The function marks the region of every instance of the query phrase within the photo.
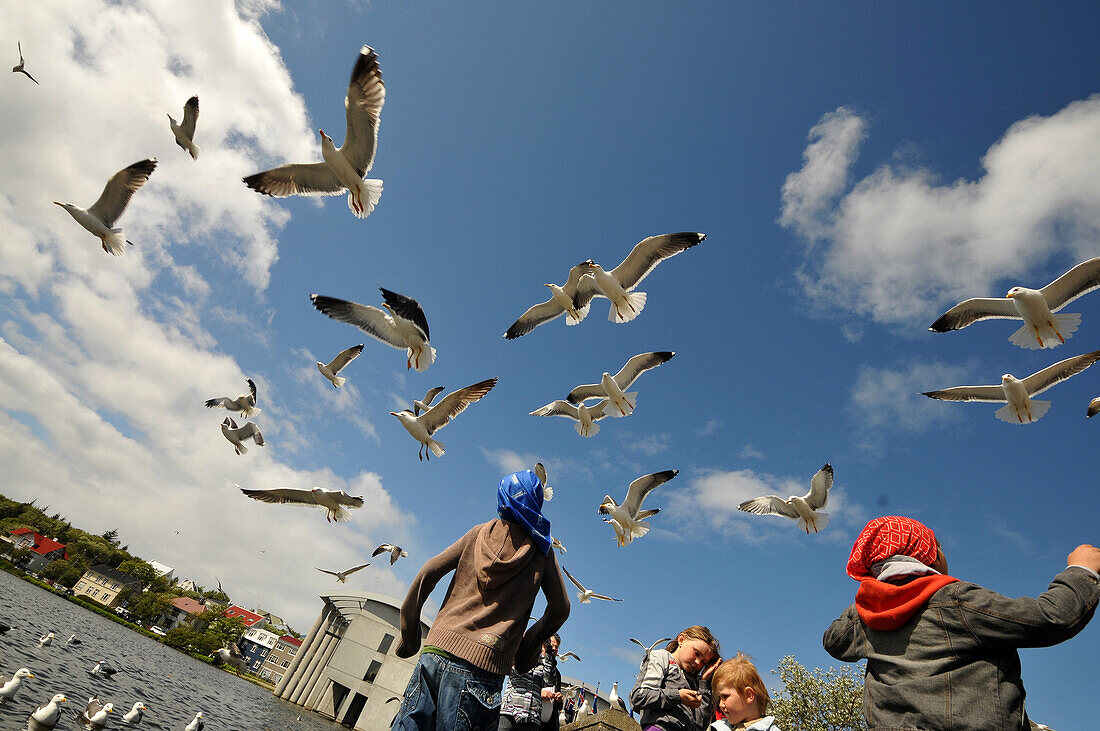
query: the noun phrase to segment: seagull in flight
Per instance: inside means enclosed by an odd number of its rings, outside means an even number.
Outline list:
[[[557,660],[562,661],[572,658],[580,662],[581,658],[574,652],[570,651],[563,654],[557,656]]]
[[[609,520],[616,529],[618,546],[628,545],[633,539],[643,537],[649,530],[649,525],[643,520],[659,513],[659,509],[641,510],[641,503],[652,490],[677,476],[679,470],[667,470],[662,472],[645,475],[636,479],[630,483],[624,503],[620,505],[609,495],[605,495],[597,512],[610,516]]]
[[[238,455],[246,454],[247,449],[242,442],[251,438],[257,446],[265,446],[264,437],[254,422],[249,421],[239,428],[232,417],[226,417],[221,424],[221,429],[224,436],[234,447]]]
[[[645,659],[647,662],[651,652],[660,644],[670,642],[673,638],[662,638],[655,641],[647,647],[640,640],[633,638],[628,639],[642,648],[645,653]]]
[[[574,298],[579,302],[585,302],[593,296],[601,296],[611,300],[608,318],[613,323],[628,323],[640,314],[646,302],[647,293],[634,291],[635,287],[662,261],[697,245],[705,239],[706,235],[701,233],[683,232],[649,237],[638,243],[621,263],[609,272],[590,260],[592,279],[581,278]]]
[[[582,280],[586,277],[591,280],[591,275],[595,270],[595,264],[588,260],[571,268],[566,282],[562,287],[552,283],[544,284],[552,292],[549,300],[531,307],[512,324],[502,337],[511,340],[526,334],[538,326],[565,314],[567,327],[579,324],[588,314],[591,300],[597,291],[594,280],[587,286],[583,297],[578,297],[578,289]]]
[[[369,566],[369,562],[361,565],[347,569],[343,571],[332,571],[314,567],[317,570],[323,573],[331,575],[337,578],[340,583],[346,583],[347,577],[351,574]]]
[[[327,364],[317,361],[316,364],[320,373],[331,382],[334,388],[339,388],[346,382],[346,378],[337,375],[343,368],[360,355],[364,347],[364,344],[359,344],[341,351],[332,361]]]
[[[185,104],[182,124],[177,124],[176,120],[169,114],[170,127],[176,142],[184,151],[188,152],[193,159],[197,160],[200,150],[199,146],[193,142],[199,110],[199,101],[197,95],[192,95]]]
[[[383,297],[385,310],[354,302],[311,293],[310,298],[315,308],[330,318],[356,326],[374,338],[394,348],[407,350],[407,368],[423,372],[435,361],[436,349],[431,346],[427,320],[422,308],[416,300],[380,287]]]
[[[35,82],[33,83],[40,84],[30,73],[25,70],[25,62],[21,50],[21,42],[17,42],[17,46],[19,53],[19,64],[12,68],[12,73],[22,73]]]
[[[255,383],[251,378],[247,378],[249,393],[240,395],[234,399],[227,397],[212,398],[204,402],[207,408],[223,408],[235,412],[240,412],[241,418],[250,419],[261,411],[256,407],[257,395]]]
[[[353,68],[345,101],[347,130],[343,146],[336,148],[332,139],[323,130],[319,130],[323,162],[304,164],[289,164],[243,178],[245,184],[257,192],[276,197],[297,195],[316,196],[338,195],[349,190],[348,205],[356,217],[363,218],[369,215],[380,199],[382,188],[382,180],[363,178],[373,165],[376,151],[380,113],[385,100],[385,92],[376,52],[370,46],[363,46]]]
[[[418,457],[422,460],[426,457],[430,460],[430,453],[440,458],[445,452],[443,444],[433,439],[432,435],[439,429],[445,426],[456,416],[461,413],[472,403],[479,400],[497,384],[497,378],[493,377],[471,385],[448,394],[436,404],[418,416],[409,410],[389,413],[398,419],[412,437],[420,443]]]
[[[1100,396],[1091,400],[1087,412],[1087,418],[1091,418],[1097,414],[1100,410]]]
[[[1051,401],[1036,401],[1031,398],[1091,366],[1100,358],[1100,350],[1062,360],[1023,379],[1018,379],[1011,374],[1003,374],[1001,384],[992,385],[962,386],[922,393],[930,398],[954,401],[1008,402],[994,413],[997,418],[1008,423],[1021,424],[1033,422],[1042,417],[1051,405]]]
[[[807,534],[811,532],[818,533],[828,525],[829,515],[819,511],[825,507],[834,479],[834,470],[828,462],[812,478],[809,492],[802,496],[792,496],[786,499],[773,495],[762,496],[744,502],[739,505],[739,510],[759,515],[777,515],[796,520],[798,524]]]
[[[392,566],[399,558],[408,557],[408,552],[396,545],[387,543],[383,543],[376,548],[372,554],[372,558],[388,552],[390,563]]]
[[[934,332],[945,332],[964,328],[974,322],[986,319],[1023,319],[1025,324],[1009,338],[1010,342],[1022,348],[1031,350],[1058,347],[1077,330],[1081,320],[1081,313],[1054,314],[1079,297],[1100,287],[1100,256],[1078,264],[1049,284],[1039,290],[1018,286],[1010,288],[1004,298],[974,298],[963,301],[938,318],[928,329]]]
[[[606,408],[610,403],[610,399],[604,398],[591,407],[584,404],[575,405],[563,400],[556,400],[531,412],[530,415],[537,416],[558,416],[571,419],[576,422],[574,428],[580,436],[587,438],[594,436],[601,428],[595,422],[607,417]]]
[[[213,665],[217,666],[226,664],[233,668],[236,672],[239,675],[247,669],[247,661],[244,659],[243,654],[235,642],[228,642],[209,656],[213,659]]]
[[[592,590],[586,588],[576,579],[562,565],[562,570],[570,581],[579,591],[577,595],[581,604],[590,603],[592,599],[599,599],[609,601],[623,601],[622,599],[618,599],[596,593]]]
[[[68,212],[81,226],[101,240],[103,251],[115,256],[122,256],[125,244],[134,245],[125,238],[123,228],[113,228],[114,223],[124,212],[134,194],[145,184],[157,165],[156,159],[150,158],[139,161],[116,173],[110,178],[97,201],[90,207],[85,209],[70,203],[54,202]]]
[[[636,405],[637,392],[625,393],[626,389],[630,387],[641,374],[670,360],[676,354],[671,351],[662,351],[638,354],[630,358],[613,378],[607,371],[602,374],[601,383],[582,385],[575,388],[567,395],[567,402],[576,405],[594,398],[608,398],[612,407],[611,416],[624,417],[632,413]]]
[[[444,386],[439,386],[433,388],[428,391],[422,401],[418,400],[413,400],[413,411],[414,415],[419,415],[420,413],[429,409],[436,396],[444,390]]]
[[[365,502],[362,496],[351,496],[342,490],[327,490],[316,486],[310,490],[289,488],[259,489],[246,489],[236,485],[245,495],[259,501],[270,503],[279,503],[313,505],[319,506],[326,512],[326,522],[339,522],[352,519],[349,509],[361,508]]]
[[[554,496],[553,488],[548,485],[548,475],[546,469],[542,462],[537,462],[533,468],[533,471],[538,479],[543,488],[543,498],[546,502],[552,500]]]

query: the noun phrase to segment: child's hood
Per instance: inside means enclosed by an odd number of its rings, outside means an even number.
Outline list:
[[[508,583],[518,575],[526,571],[531,561],[543,556],[523,527],[514,522],[497,519],[485,524],[477,538],[475,549],[478,560],[478,583],[480,588],[488,590]]]

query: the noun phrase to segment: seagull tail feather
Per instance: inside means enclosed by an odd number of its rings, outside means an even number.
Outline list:
[[[200,147],[196,144],[192,142],[189,147],[188,151],[193,160],[197,160],[199,156],[200,151]]]
[[[1051,405],[1051,401],[1034,400],[1030,400],[1028,404],[1028,410],[1023,412],[1018,413],[1012,404],[1007,404],[996,411],[995,416],[999,419],[1008,423],[1017,424],[1026,424],[1039,419],[1048,411]],[[1028,411],[1030,412],[1030,419],[1028,418]]]
[[[824,529],[827,525],[829,521],[829,514],[820,512],[816,512],[812,523],[802,516],[797,519],[798,526],[805,532],[808,533],[812,532],[817,533]]]
[[[426,445],[436,457],[441,457],[444,455],[445,451],[443,443],[442,443],[430,438]]]
[[[125,245],[129,243],[125,237],[124,230],[120,228],[110,229],[110,232],[102,239],[104,251],[114,256],[120,256],[123,254]]]
[[[244,455],[243,454],[247,453],[247,449],[242,443],[240,444],[236,444],[234,445],[239,453],[240,454]]]
[[[366,218],[373,210],[379,201],[383,190],[383,181],[378,179],[366,179],[358,182],[356,191],[349,192],[348,199],[349,209],[359,218]],[[357,196],[362,206],[360,211],[356,211],[355,203]]]
[[[566,326],[574,326],[578,324],[588,315],[591,304],[590,302],[582,307],[577,308],[573,311],[566,311]],[[575,311],[576,317],[573,316]]]
[[[338,388],[344,385],[346,378],[344,377],[335,376],[332,380],[334,387]]]
[[[608,317],[609,321],[620,324],[628,322],[636,318],[641,312],[645,305],[647,297],[646,292],[631,292],[626,294],[624,302],[622,306],[616,306],[616,302],[612,302]]]
[[[612,405],[608,407],[611,411],[611,416],[617,418],[625,417],[630,415],[636,407],[638,392],[630,392],[624,394],[624,398],[627,404],[629,410],[625,414],[619,412],[617,408]]]
[[[586,430],[584,424],[579,421],[574,424],[575,429],[580,436],[587,438],[594,436],[600,429],[600,425],[596,423],[591,424]]]

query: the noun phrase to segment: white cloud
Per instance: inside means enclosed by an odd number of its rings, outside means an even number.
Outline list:
[[[885,164],[849,187],[845,183],[862,137],[863,121],[844,107],[828,115],[812,130],[803,168],[786,179],[780,222],[798,232],[808,242],[807,258],[799,274],[806,293],[817,301],[885,323],[921,329],[939,312],[963,298],[1003,294],[1011,284],[1045,285],[1047,281],[1034,281],[1033,270],[1043,266],[1066,266],[1093,254],[1100,231],[1100,187],[1095,182],[1100,163],[1100,94],[1072,103],[1050,117],[1033,116],[1013,124],[982,158],[983,173],[975,180],[939,181],[933,170]]]
[[[764,453],[750,444],[746,444],[739,453],[739,457],[743,459],[764,459],[765,457]]]
[[[503,476],[519,471],[532,468],[537,462],[542,461],[538,456],[531,454],[523,454],[507,449],[497,449],[493,450],[482,447],[481,451],[488,461],[499,469]],[[552,482],[551,476],[548,472],[548,479]],[[546,467],[549,471],[550,464]]]
[[[703,426],[696,430],[696,434],[700,436],[707,436],[718,430],[722,424],[718,419],[709,419]]]
[[[653,457],[665,451],[667,451],[670,445],[670,436],[667,434],[649,434],[649,435],[638,437],[631,435],[623,435],[621,438],[624,448],[630,451],[641,453],[647,457]]]
[[[893,368],[863,367],[852,390],[851,408],[860,426],[869,432],[877,432],[888,427],[910,432],[924,431],[938,424],[949,422],[959,416],[957,409],[951,409],[952,405],[934,400],[921,393],[964,384],[975,369],[975,365],[954,366],[936,362],[903,364]]]

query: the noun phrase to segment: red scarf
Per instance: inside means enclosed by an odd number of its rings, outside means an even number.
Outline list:
[[[863,622],[873,630],[893,630],[903,625],[928,602],[932,595],[945,585],[958,581],[955,577],[938,574],[918,576],[901,586],[871,578],[862,579],[855,598],[856,609]]]

